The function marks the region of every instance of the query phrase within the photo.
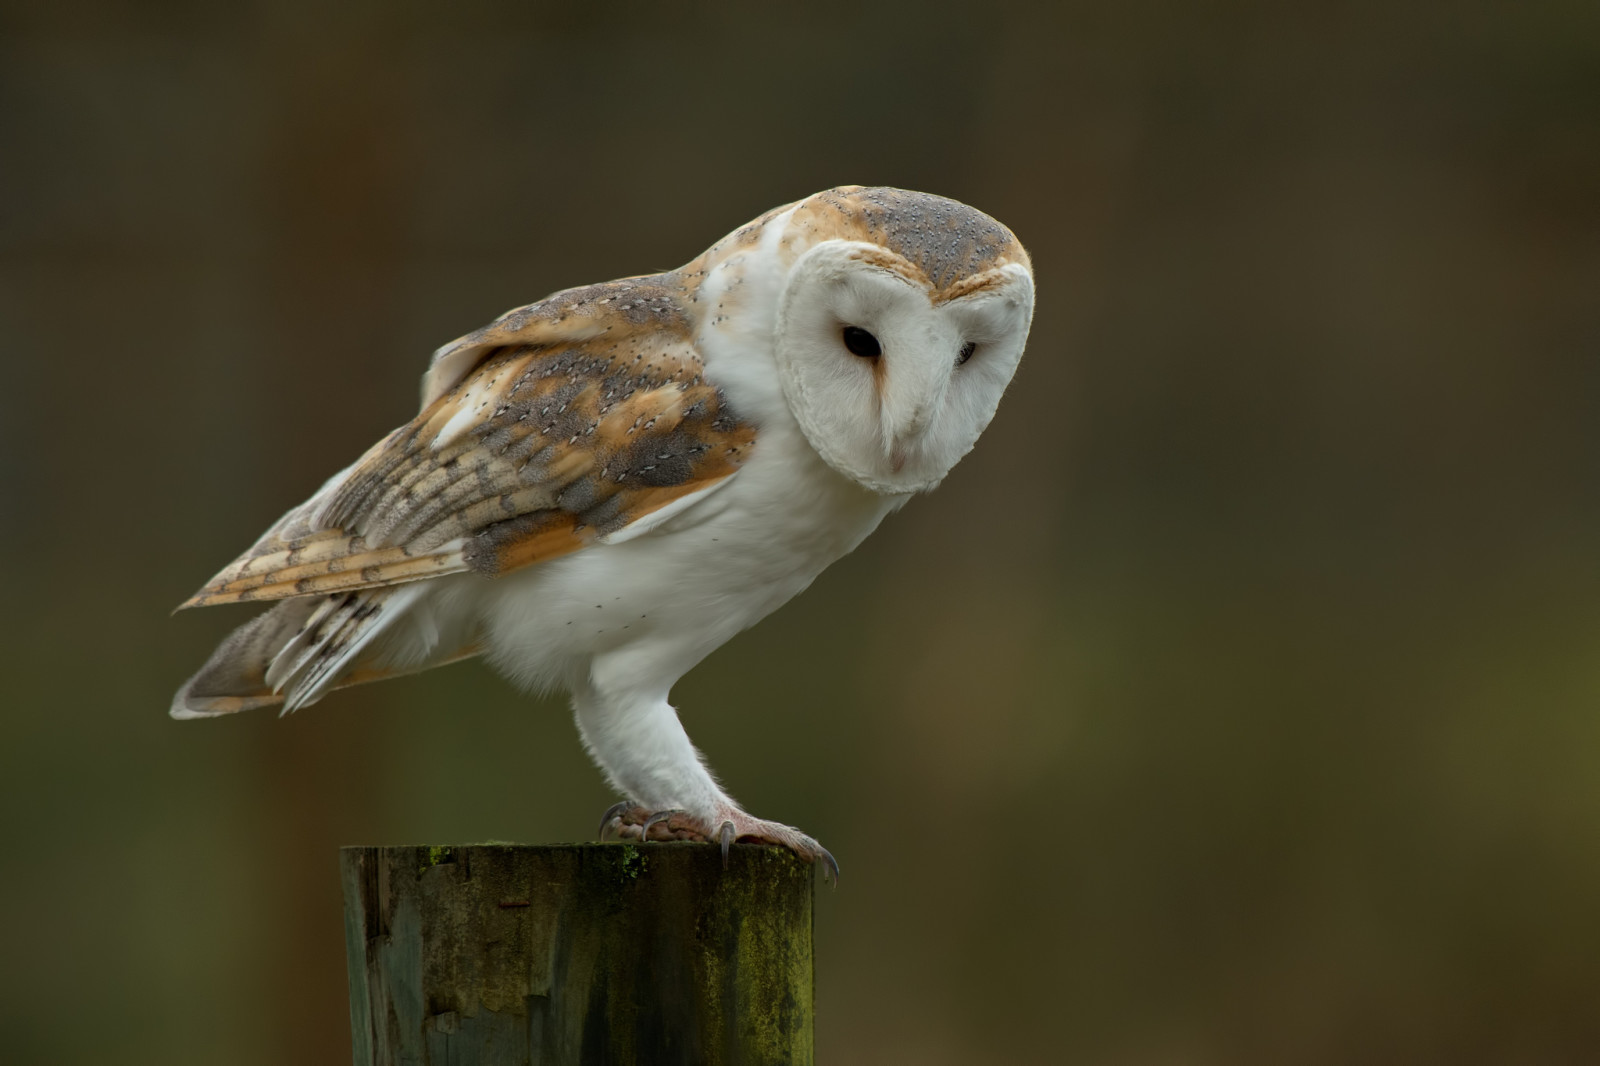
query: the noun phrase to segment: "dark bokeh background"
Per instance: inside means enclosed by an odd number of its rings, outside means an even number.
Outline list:
[[[277,516],[411,411],[431,348],[558,287],[677,265],[759,211],[839,182],[890,183],[959,197],[1005,220],[1033,250],[1041,293],[1029,355],[987,438],[938,493],[916,502],[796,602],[710,659],[675,692],[692,735],[752,810],[805,826],[834,849],[846,872],[817,915],[822,1063],[1579,1063],[1600,1051],[1600,7],[1592,3],[1262,5],[1161,2],[881,6],[414,4],[7,3],[0,5],[0,818],[0,1027],[8,1063],[317,1064],[349,1061],[336,848],[340,843],[581,840],[611,796],[583,757],[562,701],[527,699],[475,663],[338,695],[300,716],[171,723],[169,695],[246,610],[166,613]]]

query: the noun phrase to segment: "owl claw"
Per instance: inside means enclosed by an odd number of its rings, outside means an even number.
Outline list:
[[[640,841],[648,841],[650,837],[650,831],[653,826],[662,822],[668,822],[673,815],[678,815],[686,813],[680,809],[674,808],[660,811],[650,815],[642,824],[640,831]]]
[[[720,822],[699,818],[681,809],[649,810],[630,801],[621,801],[608,808],[602,817],[599,836],[602,841],[614,838],[649,842],[657,825],[662,828],[652,839],[718,843],[725,869],[729,862],[732,844],[739,841],[785,847],[809,863],[820,864],[825,879],[837,886],[840,868],[834,857],[811,837],[786,825],[757,819],[735,808],[725,808]]]
[[[819,859],[824,865],[824,878],[831,881],[832,885],[837,888],[840,877],[839,865],[830,852],[818,845],[818,849],[820,853]]]
[[[786,848],[808,863],[820,864],[824,877],[836,886],[839,879],[839,866],[834,857],[813,838],[789,826],[753,818],[741,811],[733,810],[730,817],[723,821],[718,828],[717,839],[722,846],[725,864],[730,844],[739,841],[779,846]]]
[[[599,840],[606,841],[612,832],[612,823],[634,806],[630,801],[619,801],[607,809],[602,816],[598,833]]]
[[[705,841],[705,837],[694,827],[694,823],[682,809],[672,808],[656,811],[625,800],[614,804],[603,813],[600,829],[600,839],[604,841],[613,838],[643,841],[649,841],[652,828],[659,824],[664,826],[663,831],[655,836],[654,840],[684,840]],[[684,824],[674,824],[673,818],[679,818]]]

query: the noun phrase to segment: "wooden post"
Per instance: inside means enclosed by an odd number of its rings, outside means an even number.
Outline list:
[[[812,870],[785,849],[734,844],[726,868],[716,845],[689,843],[613,843],[552,846],[348,847],[341,851],[355,1066],[544,1066],[593,1063],[806,1064],[813,1063]]]

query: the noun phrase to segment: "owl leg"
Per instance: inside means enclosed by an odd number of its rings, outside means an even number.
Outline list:
[[[600,657],[592,664],[589,678],[573,686],[575,718],[587,750],[615,786],[631,801],[608,810],[601,831],[633,839],[692,839],[730,844],[735,840],[773,844],[789,848],[808,861],[820,861],[836,876],[838,864],[815,840],[794,828],[752,817],[720,789],[684,731],[674,708],[665,700],[672,681],[647,683],[635,668],[642,657]]]
[[[675,709],[661,695],[620,692],[591,684],[579,687],[574,695],[575,718],[587,750],[613,784],[649,814],[667,810],[678,810],[710,817],[727,801],[678,721]]]

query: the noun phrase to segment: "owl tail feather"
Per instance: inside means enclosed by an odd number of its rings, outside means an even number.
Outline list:
[[[175,696],[169,712],[175,720],[218,716],[282,703],[285,697],[266,682],[266,672],[279,651],[300,633],[313,613],[320,605],[320,600],[290,600],[279,604],[242,625],[225,639],[200,670],[185,683]]]
[[[178,720],[218,716],[282,703],[284,713],[312,704],[334,689],[408,673],[477,654],[477,646],[440,646],[438,629],[432,625],[394,625],[406,617],[422,590],[422,583],[286,600],[246,623],[226,638],[206,663],[176,694],[169,713]]]

